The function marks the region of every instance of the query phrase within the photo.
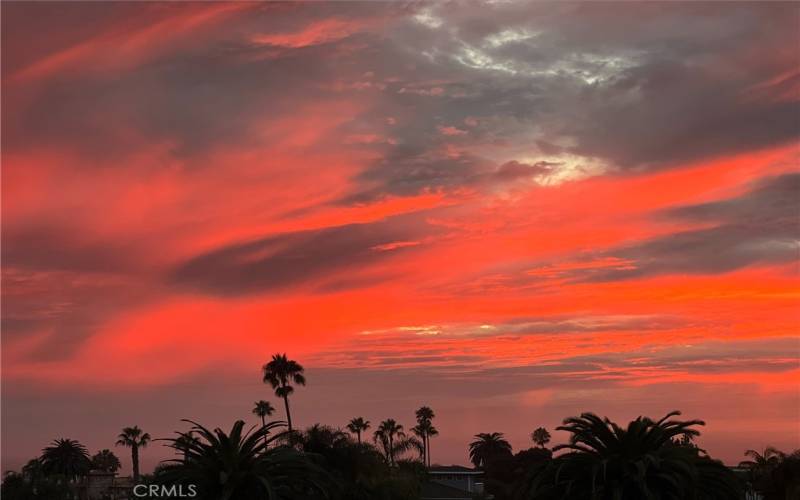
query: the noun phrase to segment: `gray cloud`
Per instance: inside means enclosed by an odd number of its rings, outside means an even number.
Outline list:
[[[715,227],[681,232],[605,252],[603,256],[621,259],[626,264],[617,268],[596,269],[588,273],[579,272],[576,279],[592,281],[607,281],[667,273],[721,273],[756,264],[774,264],[796,261],[800,255],[800,204],[800,174],[786,174],[765,180],[749,192],[738,197],[721,201],[672,209],[666,215],[691,221],[716,223]]]
[[[340,273],[356,271],[365,266],[390,257],[400,252],[413,251],[414,246],[392,248],[391,244],[422,236],[431,229],[420,221],[409,223],[413,216],[405,216],[372,223],[356,224],[270,236],[251,242],[232,244],[193,258],[177,267],[171,274],[170,281],[177,286],[217,295],[236,295],[272,291],[312,282],[321,285],[320,291],[341,289],[348,286],[361,286],[364,281],[350,276],[343,280]]]
[[[305,6],[255,5],[240,14],[228,17],[221,25],[203,28],[190,42],[167,38],[145,61],[109,71],[72,67],[32,86],[4,85],[4,138],[6,151],[26,150],[35,147],[58,147],[88,155],[86,165],[120,168],[117,157],[140,150],[143,143],[172,145],[171,155],[195,166],[208,166],[207,154],[221,148],[267,146],[286,130],[265,135],[264,125],[297,116],[298,107],[313,115],[313,103],[342,97],[320,83],[358,75],[363,69],[356,67],[352,75],[340,64],[374,36],[366,27],[340,39],[305,47],[279,47],[254,41],[258,35],[292,33],[326,19],[341,19],[359,26],[368,26],[371,20],[394,15],[397,7],[386,5]],[[97,19],[100,25],[81,33],[65,35],[65,43],[79,44],[96,37],[113,51],[113,38],[104,38],[103,22],[127,21],[117,34],[131,34],[169,16],[188,15],[200,7],[185,5],[153,9],[143,5],[134,9],[114,6],[73,4],[56,7],[70,17]],[[59,52],[63,47],[46,45],[45,50],[29,50],[31,30],[15,29],[4,40],[4,52],[14,53],[14,59],[3,63],[4,72],[29,65],[45,54]],[[60,26],[52,14],[39,20],[37,6],[16,7],[12,13],[19,26],[40,26],[59,33]],[[333,144],[343,138],[330,138]]]
[[[384,179],[386,191],[399,194],[471,184],[476,169],[489,169],[514,157],[547,159],[572,154],[572,161],[601,161],[610,171],[623,172],[675,167],[703,159],[787,143],[800,133],[800,102],[791,96],[791,80],[773,88],[768,83],[793,70],[796,58],[787,52],[786,44],[794,35],[798,6],[787,4],[738,4],[734,9],[712,4],[674,4],[670,5],[626,4],[627,15],[611,14],[599,5],[577,4],[544,7],[521,3],[504,3],[473,9],[453,9],[443,3],[426,6],[417,16],[395,26],[390,32],[392,61],[413,61],[413,72],[379,68],[396,79],[387,88],[380,105],[381,112],[412,117],[392,132],[399,146],[357,178],[368,183]],[[442,161],[440,152],[446,147],[488,159],[481,165],[465,165],[463,161]],[[441,127],[457,127],[457,135],[441,135]],[[424,151],[409,157],[398,155],[398,151]],[[415,176],[420,171],[435,173],[430,178]]]
[[[707,157],[786,143],[800,130],[798,100],[775,98],[779,90],[764,84],[793,69],[794,55],[785,46],[794,36],[798,5],[773,3],[724,5],[718,4],[625,4],[626,15],[613,14],[596,4],[534,5],[527,3],[499,3],[472,8],[451,8],[449,4],[352,4],[255,7],[207,31],[190,45],[170,42],[145,64],[114,74],[67,72],[34,89],[8,88],[4,93],[5,146],[8,151],[56,145],[91,153],[97,161],[85,163],[116,166],[115,155],[140,149],[142,142],[173,145],[171,154],[198,166],[208,166],[208,152],[233,145],[267,147],[276,134],[264,134],[264,124],[295,116],[299,108],[312,115],[314,103],[359,99],[370,104],[320,140],[341,148],[349,134],[370,131],[388,142],[371,145],[381,157],[354,179],[358,185],[344,202],[360,202],[386,194],[407,195],[492,181],[490,173],[509,161],[555,161],[563,153],[602,161],[615,171],[666,168]],[[355,24],[353,31],[303,48],[254,43],[255,35],[295,32],[327,18]],[[146,26],[154,10],[94,6],[60,7],[65,16],[81,14],[100,23],[110,19],[131,18]],[[30,43],[29,30],[12,29],[3,47],[17,58],[3,61],[6,70],[23,66],[46,52]],[[38,7],[24,7],[11,12],[20,23],[54,31],[55,18],[36,14]],[[83,42],[92,33],[79,30],[62,34],[64,44]],[[138,131],[108,125],[109,117]],[[459,131],[457,135],[442,134],[447,129]],[[388,116],[397,124],[386,126]]]

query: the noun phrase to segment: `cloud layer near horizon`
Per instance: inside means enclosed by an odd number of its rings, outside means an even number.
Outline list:
[[[12,3],[3,5],[3,312],[4,455],[32,455],[52,437],[21,431],[40,401],[57,400],[65,389],[79,391],[82,406],[49,432],[77,435],[99,426],[106,398],[151,402],[117,415],[119,428],[134,416],[164,434],[185,414],[158,404],[171,386],[198,420],[247,416],[249,400],[264,397],[257,368],[274,351],[287,351],[320,377],[310,383],[354,393],[320,407],[300,402],[299,421],[340,423],[351,407],[373,412],[355,396],[360,390],[407,414],[423,402],[442,409],[440,461],[461,461],[470,434],[506,426],[493,415],[519,413],[531,428],[585,408],[627,417],[684,407],[719,418],[707,431],[705,447],[731,461],[746,447],[800,445],[795,421],[800,409],[797,293],[800,81],[796,28],[800,7],[792,4],[627,3],[625,13],[596,4],[416,4],[337,2],[333,3]],[[215,402],[193,400],[212,373],[238,387]],[[698,394],[729,392],[730,414],[684,391],[689,383]],[[781,440],[766,444],[736,432],[766,426]],[[386,384],[383,397],[363,382],[366,371]],[[739,404],[747,399],[769,407],[763,417]]]

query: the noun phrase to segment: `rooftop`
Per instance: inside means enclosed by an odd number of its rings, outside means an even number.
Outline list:
[[[447,473],[451,474],[455,473],[468,474],[482,474],[483,471],[476,469],[458,465],[434,465],[429,468],[429,473]]]

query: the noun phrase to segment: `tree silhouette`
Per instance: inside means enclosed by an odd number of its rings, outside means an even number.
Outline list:
[[[512,448],[509,442],[504,439],[503,433],[494,432],[492,433],[480,433],[474,436],[475,440],[469,444],[469,454],[471,462],[477,467],[485,468],[489,462],[501,457],[506,457],[512,455]]]
[[[193,436],[192,431],[189,431],[185,433],[180,433],[179,437],[169,440],[173,443],[170,446],[182,453],[185,460],[188,456],[188,452],[192,445],[199,441]]]
[[[531,438],[533,442],[542,448],[544,448],[546,444],[550,442],[551,436],[549,432],[543,427],[539,427],[531,434]]]
[[[317,423],[307,428],[305,432],[298,433],[298,442],[300,446],[304,451],[314,453],[321,453],[328,449],[333,448],[350,440],[349,436],[341,430],[325,425]]]
[[[252,413],[260,418],[262,423],[262,427],[266,427],[266,417],[271,416],[275,412],[275,408],[274,408],[269,401],[260,400],[254,403],[254,407]],[[266,435],[265,437],[265,443],[266,441]]]
[[[56,439],[51,445],[43,449],[41,459],[40,457],[42,468],[45,474],[51,475],[55,474],[64,476],[69,479],[74,479],[81,475],[85,475],[90,470],[90,459],[86,447],[77,441],[69,439]]]
[[[383,421],[373,435],[374,442],[379,445],[390,466],[394,467],[397,463],[396,457],[402,453],[412,449],[419,450],[421,455],[422,443],[418,440],[407,436],[403,430],[403,426],[399,424],[393,419],[388,419]]]
[[[424,406],[419,408],[416,412],[417,426],[411,429],[416,435],[420,437],[422,444],[422,460],[425,465],[429,467],[430,465],[430,437],[438,435],[438,430],[432,425],[432,421],[435,416],[434,412],[430,407]]]
[[[563,425],[556,429],[571,433],[569,443],[554,447],[553,451],[564,450],[569,452],[554,459],[547,468],[532,477],[527,486],[527,498],[606,499],[679,499],[698,498],[706,500],[739,498],[740,486],[734,474],[722,464],[709,458],[699,448],[675,444],[674,439],[684,435],[699,436],[696,426],[705,425],[701,420],[679,421],[669,419],[681,413],[671,412],[657,422],[642,416],[630,422],[626,428],[591,413],[565,419]]]
[[[284,400],[289,433],[293,430],[288,398],[294,391],[294,387],[290,384],[292,383],[305,386],[306,380],[303,374],[304,369],[300,364],[293,360],[289,360],[285,354],[274,354],[271,360],[263,366],[263,381],[270,384],[275,391],[276,395]]]
[[[760,490],[767,490],[771,489],[773,481],[773,473],[781,464],[786,457],[784,453],[773,447],[767,447],[761,452],[751,449],[747,450],[744,455],[750,458],[739,463],[739,466],[748,469],[751,482]]]
[[[422,484],[427,478],[421,462],[404,460],[395,456],[395,467],[389,467],[389,459],[370,443],[358,443],[355,437],[327,425],[316,424],[301,432],[295,431],[292,435],[297,437],[294,446],[310,456],[337,479],[337,490],[331,494],[330,500],[407,500],[420,498]],[[395,440],[394,447],[397,453],[402,453],[403,445]]]
[[[235,422],[228,434],[218,428],[212,431],[197,423],[186,420],[194,425],[189,432],[193,434],[192,438],[179,443],[179,439],[189,434],[179,432],[179,437],[167,440],[172,448],[186,453],[183,458],[166,461],[156,481],[170,485],[194,485],[202,498],[231,500],[246,499],[285,500],[299,498],[326,498],[326,492],[331,490],[330,477],[314,463],[310,456],[300,452],[291,447],[270,444],[286,437],[287,432],[278,432],[286,425],[282,422],[271,422],[261,427],[254,427],[244,433],[244,422],[240,420]],[[183,443],[189,443],[187,448],[183,448]]]
[[[750,449],[745,452],[745,455],[751,459],[740,462],[739,466],[754,470],[761,470],[772,471],[785,458],[785,454],[773,447],[766,447],[763,452],[759,453],[757,450]]]
[[[114,453],[107,449],[103,449],[91,457],[91,468],[97,470],[114,473],[122,467],[119,459]]]
[[[766,500],[774,500],[795,499],[800,498],[800,450],[796,450],[788,454],[781,453],[781,459],[779,463],[772,472],[770,479],[769,490],[771,491],[766,491]]]
[[[45,473],[42,462],[41,458],[30,459],[22,468],[21,471],[21,476],[27,481],[32,483],[44,477]]]
[[[133,473],[133,480],[138,481],[140,476],[139,469],[139,449],[147,446],[151,440],[150,435],[142,431],[138,426],[123,428],[122,433],[118,434],[117,446],[125,446],[131,448]]]
[[[361,444],[362,440],[361,433],[369,429],[370,427],[370,421],[366,420],[361,417],[357,417],[350,420],[346,428],[352,433],[356,434],[358,443]]]

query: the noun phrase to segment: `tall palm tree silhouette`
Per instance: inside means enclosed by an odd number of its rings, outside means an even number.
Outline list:
[[[472,463],[477,467],[481,467],[485,468],[488,463],[499,457],[512,454],[512,448],[509,442],[504,439],[503,433],[495,432],[490,433],[480,433],[474,436],[475,440],[469,444],[469,456]]]
[[[531,435],[531,438],[533,442],[542,448],[544,448],[546,444],[550,442],[551,436],[549,432],[543,427],[538,427],[540,428],[535,429]]]
[[[125,446],[131,448],[133,473],[133,477],[134,481],[138,481],[140,476],[139,471],[139,449],[147,446],[151,440],[151,436],[147,433],[142,431],[138,426],[123,428],[122,433],[118,434],[117,446]]]
[[[348,430],[353,433],[356,434],[358,443],[361,444],[362,442],[361,433],[366,430],[370,428],[370,421],[366,420],[361,417],[357,417],[350,420],[347,426]]]
[[[435,416],[434,410],[427,406],[423,406],[416,411],[417,426],[411,429],[418,436],[419,436],[422,442],[422,456],[423,464],[429,467],[430,465],[430,437],[433,436],[438,435],[438,431],[432,424],[432,420]]]
[[[306,380],[303,374],[304,369],[300,364],[293,360],[289,360],[285,354],[274,354],[271,360],[263,366],[263,379],[264,383],[269,383],[275,391],[276,395],[284,400],[289,433],[293,430],[288,398],[294,391],[294,387],[290,384],[292,383],[305,386]]]
[[[440,433],[433,425],[433,419],[436,415],[429,406],[424,406],[416,411],[417,425],[410,430],[418,436],[422,442],[422,463],[429,467],[431,464],[431,436],[435,436]]]
[[[388,461],[390,466],[394,466],[395,462],[395,454],[398,450],[397,446],[398,442],[405,440],[406,436],[403,430],[403,426],[399,424],[393,419],[388,419],[381,422],[380,426],[374,433],[374,442],[380,444]]]
[[[266,427],[266,417],[270,416],[274,413],[275,409],[270,402],[263,400],[255,402],[254,407],[252,411],[253,414],[261,418],[262,423],[262,427]],[[268,441],[265,434],[264,439],[265,443]]]
[[[56,439],[52,444],[42,450],[41,463],[41,469],[46,474],[53,474],[62,475],[70,479],[74,479],[88,472],[90,468],[90,459],[86,447],[79,442],[71,439]]]

